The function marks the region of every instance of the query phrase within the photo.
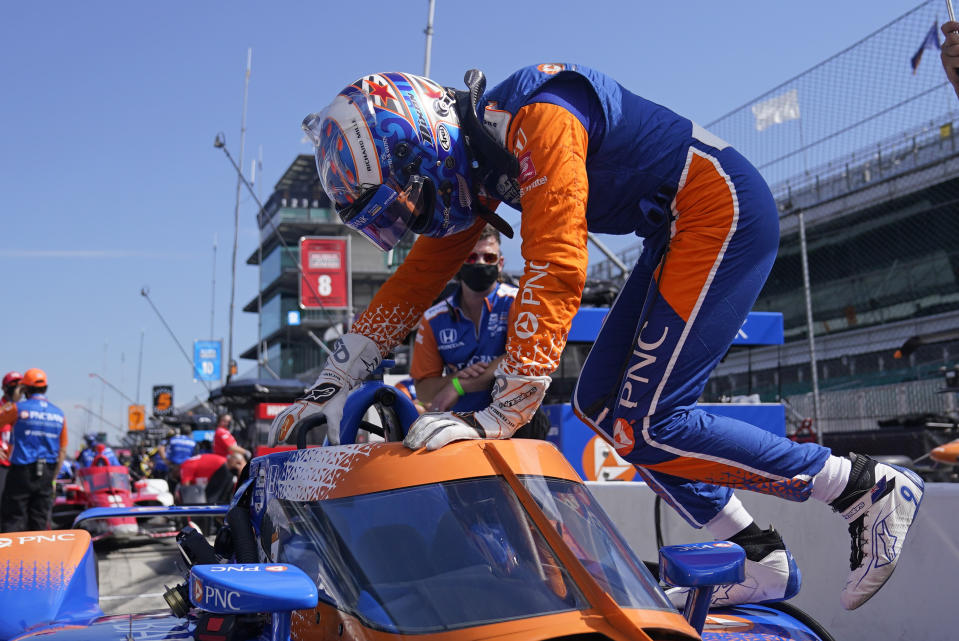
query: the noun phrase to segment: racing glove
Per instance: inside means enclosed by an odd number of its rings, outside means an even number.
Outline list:
[[[491,404],[486,409],[475,412],[432,412],[421,415],[410,428],[404,441],[405,446],[414,450],[425,446],[429,450],[436,450],[454,441],[472,439],[503,439],[511,437],[519,428],[528,423],[542,402],[551,380],[548,376],[534,377],[505,374],[501,366],[497,369]]]
[[[271,426],[268,441],[269,445],[295,444],[296,438],[292,428],[298,421],[321,412],[327,418],[327,436],[331,445],[339,445],[340,425],[344,404],[349,393],[374,371],[382,359],[377,344],[366,336],[354,333],[347,333],[341,337],[316,381],[303,397],[277,415]]]

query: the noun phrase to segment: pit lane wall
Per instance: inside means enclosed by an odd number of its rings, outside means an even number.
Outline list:
[[[838,600],[849,568],[850,539],[843,521],[824,504],[811,500],[804,503],[794,503],[750,492],[736,492],[761,527],[775,526],[794,555],[802,573],[802,589],[791,602],[807,611],[830,631],[837,641],[939,641],[959,638],[959,622],[954,617],[959,597],[959,484],[930,483],[900,562],[889,582],[866,604],[851,612],[843,610]],[[653,492],[642,482],[587,482],[589,488],[640,558],[645,561],[657,561]],[[662,505],[661,522],[664,545],[710,540],[706,531],[692,528],[668,506]]]

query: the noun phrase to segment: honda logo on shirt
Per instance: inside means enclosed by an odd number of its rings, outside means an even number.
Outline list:
[[[443,344],[449,344],[454,343],[457,339],[457,333],[455,329],[451,328],[445,328],[440,330],[439,335],[440,342]]]

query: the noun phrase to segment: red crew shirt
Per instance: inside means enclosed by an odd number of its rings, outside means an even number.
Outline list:
[[[183,462],[180,467],[180,483],[184,485],[203,484],[207,484],[211,476],[219,469],[226,464],[226,458],[216,454],[204,453],[190,458]]]

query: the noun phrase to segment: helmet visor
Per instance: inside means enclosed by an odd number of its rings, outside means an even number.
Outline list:
[[[382,250],[390,251],[409,229],[414,226],[414,221],[426,211],[423,176],[413,175],[403,189],[398,190],[389,184],[383,184],[369,188],[355,201],[350,205],[339,209],[338,213],[345,224],[363,234]]]

